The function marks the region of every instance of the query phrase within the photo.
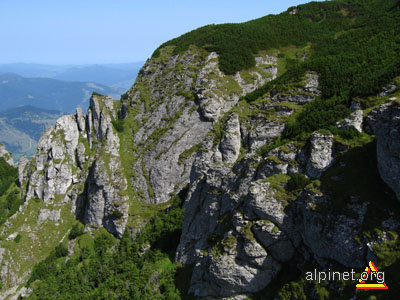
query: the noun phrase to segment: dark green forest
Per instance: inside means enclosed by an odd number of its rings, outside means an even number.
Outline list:
[[[9,165],[4,159],[5,158],[0,157],[0,224],[4,223],[8,217],[12,216],[17,210],[19,206],[23,203],[20,190],[16,185],[18,177],[18,173],[17,169]]]

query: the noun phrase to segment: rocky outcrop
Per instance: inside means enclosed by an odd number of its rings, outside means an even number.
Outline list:
[[[400,140],[400,135],[399,131],[400,125],[400,106],[396,99],[395,101],[382,105],[373,111],[368,118],[368,122],[373,129],[376,136],[377,146],[377,153],[378,167],[381,177],[386,183],[396,194],[398,199],[400,200]]]
[[[357,131],[362,132],[363,119],[364,117],[363,112],[361,109],[357,109],[350,114],[350,116],[341,122],[337,123],[339,128],[348,129],[352,127],[356,129]]]
[[[311,261],[323,268],[331,266],[332,262],[348,267],[362,268],[367,258],[373,255],[366,242],[359,242],[354,237],[362,235],[362,225],[364,224],[369,203],[361,201],[359,197],[352,197],[345,209],[346,213],[327,213],[324,209],[332,200],[328,194],[306,188],[303,192],[290,192],[286,184],[292,174],[314,171],[318,176],[329,167],[332,161],[333,136],[315,132],[310,139],[311,152],[308,145],[292,143],[269,151],[264,159],[253,153],[248,153],[241,159],[229,164],[222,164],[221,144],[226,140],[222,139],[217,144],[211,137],[205,141],[203,147],[209,150],[198,152],[192,168],[188,195],[184,205],[185,217],[181,239],[177,252],[176,259],[182,263],[195,265],[192,276],[190,292],[200,298],[219,299],[225,297],[238,297],[242,295],[250,295],[267,287],[280,271],[285,263],[295,260]]]
[[[304,242],[299,230],[307,222],[297,217],[297,204],[289,204],[297,197],[285,191],[285,183],[291,175],[307,170],[318,178],[332,163],[333,136],[316,133],[311,138],[311,149],[291,143],[272,150],[260,157],[257,151],[283,132],[286,118],[294,112],[296,107],[308,101],[296,101],[293,106],[286,104],[282,105],[283,101],[289,102],[294,99],[285,98],[281,101],[272,97],[262,107],[262,111],[242,120],[234,113],[226,116],[220,140],[209,136],[203,143],[203,150],[198,152],[192,166],[188,195],[184,205],[185,217],[181,240],[177,250],[176,259],[185,264],[195,264],[191,282],[190,292],[201,298],[239,297],[259,291],[267,286],[281,270],[282,266],[300,253]],[[318,96],[318,76],[313,73],[307,73],[301,91],[313,99]],[[239,158],[240,149],[248,153]],[[300,219],[300,224],[296,223]]]
[[[191,171],[189,192],[184,205],[185,215],[182,235],[175,259],[184,264],[194,264],[190,292],[202,299],[215,299],[248,296],[267,287],[286,263],[300,260],[324,268],[328,268],[338,264],[350,268],[362,268],[367,260],[376,260],[375,240],[364,233],[370,203],[355,194],[340,205],[331,190],[325,190],[327,181],[341,180],[334,176],[330,178],[322,177],[323,173],[332,166],[335,159],[339,159],[341,152],[335,152],[333,135],[327,132],[313,132],[308,143],[292,142],[266,152],[257,151],[269,143],[268,138],[281,135],[281,130],[270,130],[271,121],[258,115],[249,119],[239,117],[240,135],[232,135],[238,128],[235,113],[226,116],[221,138],[209,137],[203,142],[203,149],[197,153]],[[397,127],[397,104],[383,106],[374,114],[373,122],[390,120],[389,125],[373,125],[380,130],[392,128],[390,132],[380,133],[397,139],[392,129]],[[224,149],[239,149],[239,141],[232,144],[229,137],[240,137],[240,146],[246,148],[246,154],[224,161]],[[300,190],[288,186],[292,178],[300,178],[313,183]],[[348,125],[360,130],[364,112],[358,106],[354,112],[356,124]],[[270,135],[263,141],[249,143],[259,128],[267,128],[258,134]],[[341,160],[336,168],[347,168]],[[392,226],[389,218],[383,226]],[[387,152],[397,153],[394,147]],[[274,121],[280,125],[284,121]],[[269,108],[275,105],[268,102]]]
[[[172,50],[167,47],[161,50],[160,57],[149,60],[142,69],[136,83],[128,93],[130,100],[124,105],[130,108],[130,112],[125,114],[125,118],[133,118],[139,125],[134,134],[135,145],[140,145],[134,152],[136,162],[133,168],[137,176],[131,178],[133,188],[141,193],[143,201],[150,203],[163,203],[170,199],[170,193],[176,193],[189,183],[190,170],[195,156],[195,149],[199,147],[211,130],[213,125],[224,113],[228,112],[247,91],[253,90],[276,76],[276,59],[271,56],[260,57],[254,73],[270,74],[266,77],[255,75],[244,80],[239,73],[235,76],[225,75],[218,68],[218,55],[214,53],[207,53],[195,47],[191,47],[188,51],[178,55],[171,55]],[[241,133],[238,129],[237,115],[227,125],[228,132],[223,137],[226,148],[218,150],[224,161],[235,161],[240,151],[240,145]]]
[[[285,126],[283,122],[265,120],[255,119],[250,121],[251,126],[252,130],[248,130],[248,128],[244,126],[241,127],[242,132],[244,137],[244,139],[247,143],[250,152],[253,152],[265,145],[273,138],[280,135],[284,130]]]
[[[110,232],[121,238],[128,220],[129,199],[127,195],[121,195],[122,191],[126,191],[127,183],[121,172],[121,166],[117,158],[111,156],[108,162],[102,157],[98,157],[92,166],[88,176],[87,185],[86,204],[84,218],[84,224],[91,225],[101,226],[105,228]]]
[[[43,223],[44,221],[48,220],[54,222],[56,222],[60,220],[60,210],[41,209],[39,209],[39,215],[37,220],[37,224],[39,225]]]
[[[240,126],[239,119],[237,114],[233,114],[228,120],[225,126],[224,131],[220,145],[220,151],[222,155],[222,161],[229,163],[234,163],[237,159],[240,153],[241,139]]]
[[[306,103],[310,102],[323,93],[318,89],[319,85],[319,77],[317,73],[309,71],[305,73],[302,84],[300,86],[296,85],[292,87],[289,87],[287,91],[282,92],[278,90],[271,93],[271,99],[276,102],[291,102],[300,105],[306,104]]]
[[[315,259],[323,266],[331,259],[345,266],[356,268],[362,268],[365,262],[366,245],[358,243],[353,237],[360,234],[362,226],[367,210],[368,203],[360,203],[356,197],[353,202],[348,204],[348,211],[353,213],[345,215],[341,214],[339,215],[322,213],[317,209],[333,200],[326,196],[316,194],[311,191],[305,191],[299,198],[297,206],[300,218],[298,219],[297,228],[301,234],[304,242],[309,248],[313,254]]]
[[[317,132],[314,132],[311,137],[310,141],[311,145],[311,152],[309,160],[307,166],[307,175],[314,178],[319,178],[322,174],[331,164],[333,160],[332,150],[333,142],[333,135],[329,134],[325,134]]]
[[[397,90],[397,84],[394,82],[390,84],[384,87],[383,86],[383,90],[379,95],[380,97],[384,97],[388,96],[393,93],[393,92]]]
[[[295,234],[291,235],[292,225],[289,217],[285,211],[284,202],[275,198],[276,189],[262,179],[255,181],[257,174],[257,165],[261,162],[253,155],[248,155],[240,161],[228,164],[221,164],[223,156],[220,152],[226,139],[222,138],[219,144],[214,144],[211,138],[204,142],[204,147],[210,151],[198,152],[192,168],[191,179],[188,196],[184,206],[186,212],[181,240],[178,249],[176,258],[184,264],[195,264],[192,278],[190,291],[199,297],[230,297],[236,295],[253,293],[266,287],[281,269],[281,264],[291,259],[295,252],[295,246],[299,241]]]
[[[2,157],[9,165],[14,166],[14,162],[11,154],[8,152],[3,144],[0,144],[0,157]]]
[[[119,195],[127,188],[127,181],[122,175],[121,166],[119,158],[119,138],[112,124],[112,120],[115,116],[112,97],[92,96],[88,114],[84,116],[78,107],[76,115],[66,115],[59,118],[53,128],[48,128],[39,141],[37,153],[28,164],[25,159],[19,163],[19,180],[26,196],[26,201],[36,198],[42,200],[47,204],[72,202],[72,209],[76,216],[83,216],[83,221],[88,225],[103,226],[112,233],[121,237],[128,217],[128,197]],[[47,218],[48,210],[44,209],[39,215],[38,220],[39,224]]]
[[[56,195],[65,196],[73,181],[73,173],[72,168],[75,164],[75,150],[78,143],[79,136],[79,132],[75,121],[75,117],[71,115],[66,115],[58,119],[54,127],[48,128],[39,141],[36,154],[31,161],[28,168],[24,169],[25,174],[21,177],[29,179],[26,186],[26,201],[35,198],[43,199],[45,203],[52,203],[56,197]]]

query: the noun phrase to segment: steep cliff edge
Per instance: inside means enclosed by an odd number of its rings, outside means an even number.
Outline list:
[[[379,171],[383,180],[391,187],[396,194],[397,197],[400,201],[400,188],[399,184],[400,164],[399,158],[400,150],[400,136],[399,131],[400,113],[399,102],[396,97],[392,97],[390,102],[379,107],[370,114],[368,120],[372,127],[377,137],[377,151]]]
[[[198,152],[192,168],[189,193],[184,206],[186,210],[183,230],[176,258],[184,264],[194,265],[190,288],[190,292],[199,298],[210,299],[253,297],[256,293],[268,294],[269,284],[291,264],[304,274],[311,265],[321,269],[348,268],[360,269],[372,259],[382,266],[390,264],[387,259],[397,257],[395,253],[389,254],[387,245],[398,245],[397,233],[400,224],[396,216],[399,208],[390,190],[379,177],[377,165],[384,181],[396,174],[395,168],[383,169],[381,165],[395,157],[393,148],[386,149],[390,154],[379,154],[383,136],[377,131],[377,158],[372,137],[362,135],[350,142],[328,132],[315,132],[310,136],[309,143],[293,142],[262,152],[247,151],[251,147],[237,128],[234,134],[231,128],[245,127],[245,122],[232,126],[238,118],[236,114],[231,114],[225,125],[223,138],[217,143],[210,138],[204,143],[206,151]],[[393,128],[392,122],[396,122],[396,118],[387,118],[374,127]],[[221,159],[220,149],[229,149],[231,160],[225,161]],[[380,112],[392,106],[392,110],[397,111],[397,103],[381,105],[376,112]],[[241,148],[246,149],[246,155],[239,158],[236,150]],[[329,288],[341,294],[333,284]],[[269,122],[265,120],[262,126],[268,126]],[[256,129],[249,127],[251,133]],[[305,289],[307,283],[301,282]]]
[[[123,193],[128,185],[123,175],[119,154],[119,138],[112,124],[112,120],[116,117],[113,98],[106,96],[92,95],[87,115],[83,115],[79,107],[75,115],[66,115],[58,119],[54,127],[48,128],[39,141],[36,154],[29,162],[22,159],[18,166],[19,180],[26,201],[17,213],[7,220],[0,233],[7,238],[2,240],[2,269],[1,274],[3,289],[3,296],[14,293],[19,284],[24,283],[36,261],[45,258],[52,249],[67,237],[72,225],[78,220],[85,224],[87,230],[103,227],[115,235],[121,237],[128,219],[129,198]],[[13,240],[17,235],[21,236],[18,244]]]
[[[21,185],[25,187],[26,201],[33,199],[40,199],[46,204],[53,204],[54,202],[71,203],[71,212],[88,226],[102,226],[112,233],[121,237],[128,217],[128,197],[120,195],[126,189],[127,183],[122,174],[119,156],[119,138],[112,124],[112,120],[116,118],[116,113],[114,109],[114,101],[111,97],[92,95],[87,115],[83,115],[79,107],[75,115],[66,115],[57,120],[54,128],[49,128],[40,139],[37,152],[30,162],[20,171]]]
[[[2,157],[9,165],[14,166],[14,161],[13,163],[12,155],[8,152],[3,144],[0,144],[0,157]]]
[[[160,50],[160,57],[149,60],[142,69],[135,84],[127,94],[129,100],[123,101],[122,117],[126,118],[125,123],[131,122],[135,124],[134,128],[129,128],[129,133],[123,133],[133,135],[133,142],[129,145],[132,149],[126,149],[128,143],[122,145],[126,151],[131,151],[133,156],[134,172],[131,177],[133,189],[140,192],[143,201],[156,204],[168,201],[171,193],[179,192],[189,181],[189,175],[195,152],[200,148],[204,139],[212,127],[212,122],[216,121],[236,104],[240,97],[275,78],[277,73],[277,58],[266,54],[257,56],[257,65],[245,81],[239,72],[236,76],[225,75],[218,69],[218,56],[215,52],[209,54],[200,48],[194,47],[182,54],[172,55],[173,48],[167,47]]]

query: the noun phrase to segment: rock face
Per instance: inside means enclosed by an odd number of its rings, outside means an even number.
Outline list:
[[[301,234],[295,229],[300,227],[294,220],[295,209],[287,209],[291,196],[279,193],[284,187],[284,183],[275,183],[280,178],[288,178],[290,174],[305,170],[309,159],[305,156],[306,150],[292,144],[269,151],[263,160],[257,153],[269,140],[280,135],[284,128],[284,119],[295,111],[286,107],[272,97],[259,113],[242,121],[234,112],[226,118],[220,140],[208,136],[203,143],[204,150],[198,151],[191,170],[189,191],[185,204],[185,219],[180,243],[177,252],[176,259],[185,264],[195,264],[191,282],[190,292],[200,298],[238,297],[259,291],[267,286],[279,272],[283,264],[293,259],[301,244]],[[312,150],[314,157],[312,166],[319,170],[326,168],[331,161],[331,156],[324,154],[330,154],[334,138],[315,134]],[[311,91],[308,95],[318,96],[316,76],[306,75],[305,83]],[[240,148],[248,154],[240,158]],[[299,101],[294,105],[301,105],[307,101]],[[267,117],[261,116],[267,110]]]
[[[310,158],[307,165],[307,175],[314,178],[319,178],[325,170],[329,167],[333,160],[332,152],[333,140],[333,135],[329,134],[323,134],[316,132],[312,134],[310,141],[311,143],[311,151]]]
[[[133,118],[138,125],[134,135],[135,144],[140,146],[135,149],[133,154],[136,162],[133,168],[136,174],[131,180],[133,189],[139,191],[144,201],[150,203],[163,203],[170,199],[170,193],[178,192],[189,183],[190,169],[194,159],[195,149],[199,147],[212,128],[213,123],[234,106],[242,95],[275,78],[277,58],[271,56],[259,57],[257,66],[251,78],[246,80],[241,78],[239,73],[234,76],[225,75],[219,71],[217,54],[213,53],[209,54],[200,49],[193,47],[183,54],[171,55],[172,49],[161,49],[160,58],[153,58],[146,63],[140,72],[136,83],[128,93],[130,99],[124,102],[123,107],[129,107],[131,112],[123,115],[127,118]],[[227,126],[228,130],[224,136],[226,148],[220,150],[223,156],[224,161],[234,161],[240,152],[240,134],[238,116],[232,118]],[[264,68],[265,62],[271,62],[268,68]],[[262,76],[258,73],[269,74],[269,77]]]
[[[323,195],[317,195],[310,191],[305,191],[300,197],[298,205],[299,218],[298,222],[299,226],[298,229],[302,236],[303,242],[307,245],[321,265],[325,265],[324,260],[333,260],[339,262],[343,265],[355,268],[362,268],[365,262],[366,245],[356,242],[354,237],[361,232],[361,225],[363,224],[366,212],[367,203],[354,203],[349,205],[349,209],[353,214],[352,216],[346,215],[325,215],[315,210],[315,207],[332,200]]]
[[[241,139],[240,126],[239,119],[237,114],[232,114],[228,120],[225,126],[220,147],[220,151],[222,155],[222,161],[230,163],[234,163],[237,159],[240,153]]]
[[[42,224],[44,221],[49,220],[55,222],[56,222],[60,220],[60,211],[58,210],[40,209],[39,211],[39,215],[37,221],[38,225]]]
[[[376,136],[377,146],[377,153],[378,167],[381,177],[396,194],[398,199],[400,200],[400,156],[400,135],[399,131],[400,121],[400,106],[396,101],[382,105],[371,113],[368,119],[369,123],[373,129]]]
[[[272,101],[281,102],[290,102],[301,105],[309,102],[315,99],[315,97],[321,95],[321,91],[318,89],[319,85],[319,78],[317,73],[313,72],[306,72],[301,86],[294,86],[289,88],[289,93],[285,92],[276,91],[271,94]]]
[[[2,157],[9,165],[14,166],[14,161],[13,163],[12,155],[8,152],[3,144],[0,144],[0,157]]]
[[[342,122],[338,124],[339,129],[340,128],[347,129],[351,127],[354,127],[357,131],[362,132],[363,116],[363,111],[360,109],[356,109],[358,110],[353,111],[349,117]]]
[[[242,159],[223,163],[221,151],[227,139],[223,137],[218,143],[210,137],[204,143],[204,150],[197,153],[191,172],[189,191],[185,204],[185,216],[182,235],[175,259],[184,264],[194,264],[190,292],[201,299],[217,299],[225,297],[243,297],[264,289],[282,269],[284,264],[300,257],[324,268],[334,262],[347,267],[362,268],[370,252],[367,244],[357,242],[354,237],[361,234],[362,225],[365,221],[368,204],[354,196],[346,208],[347,213],[328,213],[322,209],[333,200],[328,194],[308,189],[296,194],[288,191],[287,182],[291,176],[287,174],[306,173],[319,177],[332,163],[333,136],[315,132],[310,139],[310,144],[302,144],[291,143],[268,152],[263,160],[254,152],[247,153]],[[225,134],[229,135],[233,128],[237,128],[235,115],[231,115],[226,121]]]
[[[112,119],[115,115],[112,97],[92,96],[88,114],[84,116],[78,107],[76,115],[65,115],[58,119],[54,127],[47,130],[40,139],[37,152],[29,164],[23,159],[19,165],[19,180],[26,196],[26,202],[34,198],[41,199],[47,204],[52,204],[61,200],[65,203],[71,202],[73,211],[78,217],[83,216],[83,221],[88,225],[104,226],[108,230],[118,236],[122,236],[127,219],[128,201],[127,196],[120,196],[120,192],[126,190],[126,181],[121,175],[121,165],[119,159],[119,139],[112,124]],[[39,214],[38,222],[42,222],[47,216],[48,209]]]

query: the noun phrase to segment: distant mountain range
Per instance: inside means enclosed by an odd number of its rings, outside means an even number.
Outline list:
[[[63,113],[59,111],[43,109],[31,106],[24,106],[16,108],[10,109],[6,111],[0,112],[0,142],[6,146],[7,150],[13,153],[14,160],[18,160],[24,154],[31,157],[35,151],[37,143],[42,133],[48,126],[52,126],[55,122]]]
[[[131,87],[135,80],[140,68],[145,62],[136,62],[134,63],[108,64],[84,65],[55,65],[33,64],[24,63],[4,64],[0,64],[0,73],[14,73],[26,77],[42,77],[70,81],[74,81],[93,82],[122,90],[124,91]]]
[[[29,157],[33,155],[40,136],[47,126],[53,125],[58,117],[64,113],[74,112],[78,105],[85,111],[89,104],[89,99],[92,93],[107,94],[119,99],[121,94],[131,87],[135,80],[139,70],[143,62],[135,63],[91,65],[66,65],[62,66],[52,65],[18,63],[12,64],[0,64],[0,112],[0,134],[0,140],[13,155],[14,159],[18,160],[24,153]]]
[[[109,94],[118,99],[122,91],[99,84],[90,82],[72,82],[46,78],[27,78],[11,73],[0,73],[0,103],[3,110],[25,105],[29,105],[46,109],[58,110],[65,112],[71,112],[75,110],[77,106],[81,106],[85,110],[88,106],[88,101],[93,91],[102,94]]]

